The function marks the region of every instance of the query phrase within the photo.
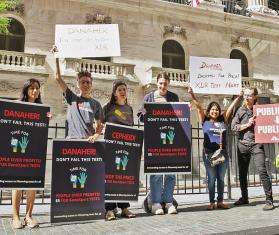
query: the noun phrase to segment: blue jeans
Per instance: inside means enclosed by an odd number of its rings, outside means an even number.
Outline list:
[[[209,196],[210,203],[215,203],[215,183],[217,178],[217,194],[218,192],[217,202],[222,202],[223,200],[224,187],[225,185],[224,180],[228,163],[228,158],[227,156],[225,162],[218,165],[214,167],[211,167],[209,160],[206,158],[206,154],[204,152],[203,156],[204,164],[205,165],[208,182],[208,186]]]
[[[152,203],[172,203],[173,201],[173,194],[175,183],[175,175],[165,175],[164,180],[164,186],[163,183],[163,175],[150,175],[150,189],[151,199]]]

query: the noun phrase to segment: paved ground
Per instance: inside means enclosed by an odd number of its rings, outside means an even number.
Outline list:
[[[78,223],[66,225],[51,225],[49,222],[49,205],[35,205],[35,217],[40,221],[40,228],[33,230],[25,229],[14,231],[11,226],[10,214],[11,206],[0,206],[1,219],[0,230],[0,235],[5,234],[71,234],[137,234],[170,234],[168,235],[177,234],[279,234],[279,196],[275,196],[275,204],[276,208],[272,211],[261,211],[264,203],[264,198],[258,198],[252,199],[250,206],[234,207],[228,210],[205,211],[206,203],[189,203],[189,197],[187,202],[184,195],[176,197],[179,202],[179,214],[175,215],[170,215],[154,216],[146,214],[143,210],[139,208],[139,204],[133,204],[132,209],[138,216],[133,219],[124,219],[120,218],[115,221],[108,222],[103,220],[83,223]],[[21,210],[24,211],[24,205]],[[193,194],[191,197],[195,197]]]

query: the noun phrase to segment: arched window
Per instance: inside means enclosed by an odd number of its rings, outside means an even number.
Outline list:
[[[8,28],[9,34],[5,35],[4,34],[0,34],[0,50],[16,51],[20,52],[24,52],[25,34],[25,30],[22,24],[18,21],[16,19],[10,18],[10,24]]]
[[[233,59],[240,59],[241,61],[242,76],[245,77],[249,77],[248,62],[246,57],[240,50],[234,49],[233,49],[230,54],[230,58]]]
[[[268,2],[268,6],[271,10],[272,9],[276,11],[279,11],[279,0],[269,0]]]
[[[162,67],[165,68],[171,68],[185,70],[185,53],[183,48],[179,43],[174,40],[167,40],[163,43],[162,50]]]

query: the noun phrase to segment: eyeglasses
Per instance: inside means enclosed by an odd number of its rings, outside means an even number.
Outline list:
[[[244,94],[243,97],[245,99],[253,98],[254,95],[252,94]]]
[[[90,81],[79,81],[79,83],[83,84],[81,85],[88,84],[86,85],[91,85],[93,83]]]

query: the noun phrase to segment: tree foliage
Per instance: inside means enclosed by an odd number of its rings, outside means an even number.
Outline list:
[[[20,0],[0,0],[0,30],[0,34],[7,34],[9,33],[8,28],[10,23],[10,19],[6,18],[8,17],[1,16],[1,14],[7,11],[15,9],[18,4],[19,4]]]

